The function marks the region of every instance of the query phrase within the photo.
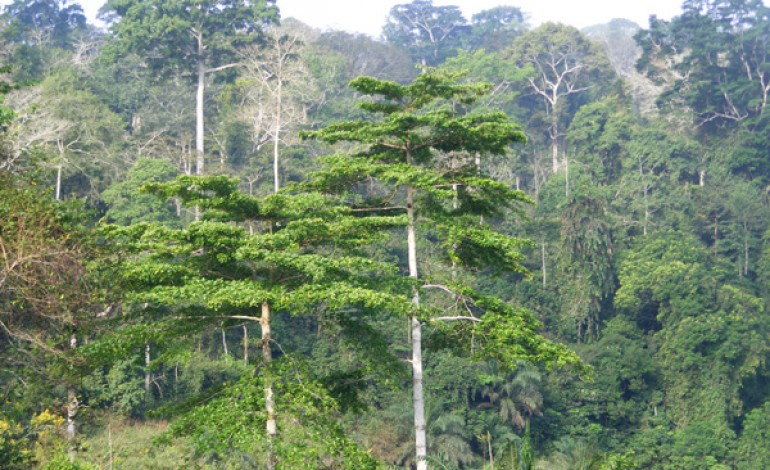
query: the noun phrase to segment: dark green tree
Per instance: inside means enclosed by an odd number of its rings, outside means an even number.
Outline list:
[[[636,67],[667,88],[660,100],[661,104],[668,103],[670,107],[686,106],[693,111],[693,124],[707,131],[724,127],[733,128],[745,124],[751,129],[758,129],[766,124],[765,110],[770,92],[770,10],[759,0],[730,0],[718,1],[693,0],[684,2],[682,14],[669,21],[652,18],[650,30],[641,30],[636,37],[644,52]]]
[[[2,16],[7,24],[2,34],[4,39],[13,43],[31,46],[38,45],[52,45],[65,49],[70,47],[75,33],[84,31],[86,27],[86,19],[82,7],[76,3],[69,4],[69,0],[15,0],[10,4],[4,7]]]
[[[525,16],[519,7],[511,6],[500,6],[481,11],[471,17],[469,38],[467,46],[469,50],[478,49],[483,49],[489,52],[498,52],[510,47],[514,39],[526,31],[527,25]]]
[[[458,6],[434,6],[432,0],[415,0],[411,3],[395,5],[391,10],[381,33],[386,41],[409,52],[414,62],[427,66],[436,66],[440,64],[448,57],[454,55],[461,46],[468,29],[467,22]]]
[[[261,40],[263,28],[278,21],[278,12],[273,0],[207,0],[203,1],[181,0],[168,1],[152,0],[109,0],[102,9],[103,14],[112,20],[111,30],[114,38],[110,51],[116,59],[130,52],[142,55],[155,70],[168,73],[180,72],[190,74],[195,77],[197,85],[196,104],[196,174],[202,175],[204,171],[204,98],[206,76],[234,66],[236,60],[234,54],[235,48]]]

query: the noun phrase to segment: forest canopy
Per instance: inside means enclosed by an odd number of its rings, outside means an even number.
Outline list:
[[[342,31],[321,31],[282,15],[280,0],[108,0],[101,10],[102,26],[89,23],[80,4],[66,0],[12,0],[0,14],[0,468],[351,468],[755,470],[768,466],[770,390],[770,199],[770,111],[770,10],[761,0],[687,1],[670,21],[651,16],[648,29],[623,18],[581,29],[558,23],[531,24],[526,10],[502,5],[465,17],[460,6],[419,0],[392,6],[378,39]]]

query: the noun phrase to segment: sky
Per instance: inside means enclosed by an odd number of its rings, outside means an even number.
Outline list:
[[[632,20],[644,28],[648,27],[649,16],[654,14],[663,19],[668,19],[680,13],[682,0],[487,0],[433,0],[434,5],[458,5],[467,19],[479,11],[502,5],[519,7],[525,14],[529,14],[530,25],[534,26],[547,21],[566,23],[580,28],[607,22],[614,18],[624,18]],[[307,24],[322,29],[339,29],[351,32],[359,32],[378,37],[389,11],[394,5],[408,3],[412,0],[276,0],[283,17],[294,17]]]
[[[605,23],[614,18],[627,18],[646,28],[649,16],[654,14],[663,19],[669,19],[679,13],[682,0],[453,0],[434,0],[434,5],[455,5],[460,7],[467,19],[479,11],[502,5],[517,6],[529,16],[532,27],[547,21],[561,22],[581,28],[600,23]],[[323,30],[332,29],[368,34],[373,37],[379,37],[382,26],[391,7],[397,4],[411,3],[411,0],[277,0],[282,18],[293,17],[309,25]],[[104,0],[69,0],[69,3],[79,3],[83,8],[92,22]],[[0,5],[8,5],[13,0],[0,0]]]

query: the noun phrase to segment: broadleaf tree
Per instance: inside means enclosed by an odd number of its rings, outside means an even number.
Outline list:
[[[436,316],[414,316],[411,320],[411,357],[416,460],[418,470],[428,466],[423,385],[422,328],[424,324],[448,323],[459,327],[455,334],[473,332],[481,339],[477,354],[498,360],[512,368],[520,360],[577,365],[579,361],[573,353],[539,335],[540,324],[531,313],[515,308],[496,298],[480,294],[453,278],[419,275],[418,240],[429,236],[438,241],[443,260],[454,271],[459,268],[504,270],[523,273],[521,248],[528,242],[495,231],[479,219],[490,220],[531,201],[527,196],[481,174],[473,158],[462,159],[463,164],[447,166],[439,156],[448,152],[501,154],[513,143],[525,141],[522,131],[503,112],[469,113],[462,112],[490,91],[491,85],[483,83],[459,83],[462,74],[427,68],[411,84],[403,85],[370,77],[359,77],[349,84],[356,92],[369,97],[358,106],[380,119],[340,122],[302,135],[330,143],[351,142],[363,145],[363,149],[351,155],[334,155],[325,157],[323,169],[311,175],[308,186],[315,189],[339,194],[361,212],[406,214],[407,275],[418,283],[411,296],[415,306],[421,306],[421,293],[427,299],[436,298],[435,291],[448,293],[448,303],[457,306],[456,311]],[[379,188],[369,193],[360,193],[364,187]]]
[[[410,287],[391,264],[374,261],[357,250],[381,237],[382,230],[404,225],[404,216],[360,218],[318,193],[278,193],[261,199],[237,192],[238,181],[223,177],[180,176],[175,183],[151,183],[146,189],[164,198],[178,198],[184,205],[200,207],[202,219],[182,229],[169,229],[158,224],[142,223],[127,227],[108,226],[104,234],[122,249],[107,271],[125,288],[125,311],[114,333],[94,342],[84,349],[84,354],[107,363],[151,342],[157,344],[190,341],[196,334],[245,322],[258,323],[262,329],[262,362],[244,376],[239,384],[223,386],[221,397],[192,408],[183,425],[174,427],[176,434],[198,435],[209,431],[229,437],[214,444],[218,448],[233,448],[262,456],[267,467],[300,465],[294,459],[313,458],[299,450],[319,444],[306,439],[325,434],[316,430],[295,441],[297,426],[290,423],[298,416],[280,405],[308,398],[306,387],[326,378],[307,374],[285,361],[273,361],[275,342],[269,317],[275,312],[323,317],[324,321],[339,325],[341,336],[359,355],[360,373],[372,378],[399,370],[399,363],[387,352],[387,343],[368,323],[369,314],[382,313],[404,316],[415,315],[413,305],[404,294]],[[264,409],[254,411],[247,421],[253,425],[261,421],[262,429],[221,428],[228,418],[210,413],[227,412],[228,397],[258,393],[265,395],[255,399]],[[315,412],[293,403],[295,412],[314,414],[328,424],[331,417],[321,418],[332,398],[324,398]],[[341,459],[352,447],[329,447]],[[299,395],[274,397],[274,393],[292,393],[292,385]],[[330,431],[330,442],[339,437],[337,431]],[[355,459],[371,460],[363,453]],[[250,441],[235,438],[249,434]],[[282,350],[281,356],[292,353]]]
[[[109,0],[102,9],[104,16],[115,20],[110,27],[114,38],[109,50],[116,57],[126,53],[136,53],[144,57],[150,66],[159,71],[191,73],[196,79],[196,175],[204,174],[204,99],[206,76],[233,67],[236,63],[234,52],[236,48],[261,41],[263,28],[278,21],[278,11],[273,0]]]

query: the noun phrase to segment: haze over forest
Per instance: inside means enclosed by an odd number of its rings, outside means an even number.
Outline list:
[[[573,469],[746,470],[770,468],[770,174],[770,9],[760,0],[686,0],[677,11],[645,22],[618,19],[580,29],[561,23],[532,21],[525,6],[477,5],[473,14],[449,2],[394,3],[384,15],[377,37],[313,27],[293,18],[272,0],[109,0],[101,11],[106,25],[95,26],[78,3],[64,0],[5,1],[0,16],[0,469],[261,468]]]

